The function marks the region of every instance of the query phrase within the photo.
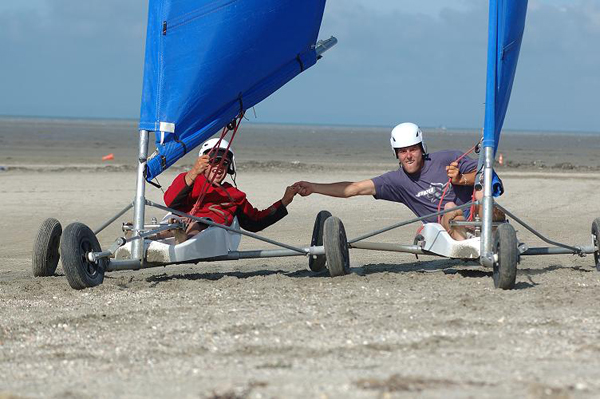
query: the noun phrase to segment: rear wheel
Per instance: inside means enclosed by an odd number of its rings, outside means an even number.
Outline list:
[[[90,252],[101,252],[101,247],[95,235],[88,226],[81,223],[72,223],[65,228],[62,238],[60,248],[63,268],[70,286],[75,289],[81,289],[96,286],[102,283],[105,270],[105,258],[101,259],[96,262],[89,261],[87,254]]]
[[[514,228],[509,224],[505,223],[498,226],[494,234],[494,251],[498,258],[494,264],[493,273],[494,287],[506,290],[514,288],[516,280],[518,257],[518,244]]]
[[[594,259],[596,267],[597,270],[600,271],[600,218],[596,218],[593,222],[591,231],[592,233],[595,249],[594,255]]]
[[[333,215],[326,210],[322,210],[317,214],[314,225],[311,242],[310,246],[323,246],[323,234],[324,224],[327,219]],[[325,269],[326,259],[326,255],[310,255],[309,258],[309,268],[314,272],[319,272]]]
[[[326,219],[324,225],[323,243],[324,245],[327,267],[330,273],[331,277],[341,276],[349,273],[350,269],[349,262],[349,253],[346,235],[344,227],[340,219],[332,216]]]
[[[44,277],[54,275],[60,258],[59,251],[60,240],[62,232],[62,227],[59,221],[53,218],[47,218],[42,224],[34,241],[33,249],[32,264],[33,275],[37,277]]]

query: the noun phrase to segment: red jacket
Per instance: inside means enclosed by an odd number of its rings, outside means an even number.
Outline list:
[[[234,216],[238,217],[241,228],[253,232],[260,231],[280,220],[287,215],[286,207],[279,201],[264,210],[260,211],[252,206],[246,198],[246,194],[228,183],[224,183],[220,186],[209,185],[201,207],[193,216],[210,218],[216,223],[228,225],[232,224]],[[204,176],[198,176],[192,186],[188,186],[185,181],[185,173],[181,173],[174,180],[163,196],[166,206],[188,213],[192,210],[206,180]]]

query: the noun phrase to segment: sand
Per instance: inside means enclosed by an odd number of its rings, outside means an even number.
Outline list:
[[[352,274],[336,278],[310,273],[304,257],[204,263],[107,274],[103,285],[78,292],[70,288],[60,266],[55,277],[32,278],[31,251],[37,228],[46,217],[57,217],[64,226],[76,220],[95,228],[133,199],[135,178],[128,166],[110,168],[94,166],[94,162],[58,162],[41,157],[33,167],[17,162],[0,174],[0,196],[4,212],[0,237],[0,398],[349,398],[595,398],[600,396],[600,278],[591,256],[580,258],[572,255],[524,257],[520,265],[515,291],[494,290],[490,270],[472,263],[404,254],[350,250]],[[600,213],[597,198],[600,188],[600,175],[597,171],[525,170],[511,168],[502,173],[507,192],[500,202],[551,238],[567,243],[590,245],[590,224]],[[263,232],[265,236],[295,245],[308,245],[315,214],[325,208],[342,219],[350,238],[412,216],[403,206],[362,197],[345,200],[313,196],[294,199],[287,218]],[[248,162],[237,182],[256,206],[265,208],[282,195],[285,185],[301,179],[328,181],[369,178],[391,166],[359,163],[350,171],[326,162],[300,166],[258,155],[255,164]],[[411,243],[417,226],[382,234],[379,241]],[[102,244],[109,245],[120,233],[117,224],[98,235]],[[534,247],[542,243],[520,227],[518,237]],[[242,250],[271,247],[244,237]],[[150,187],[149,198],[160,202],[161,191]],[[169,182],[176,171],[167,171],[160,181]]]

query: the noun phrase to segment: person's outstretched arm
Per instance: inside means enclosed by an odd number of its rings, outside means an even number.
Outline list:
[[[253,207],[247,199],[242,202],[236,211],[236,215],[242,229],[252,232],[258,232],[268,227],[277,222],[287,215],[287,206],[292,202],[294,197],[297,193],[298,189],[292,186],[286,188],[283,197],[268,208],[264,210],[259,210]]]
[[[334,197],[345,198],[361,195],[376,195],[375,185],[371,179],[356,182],[317,183],[303,181],[296,182],[293,186],[298,188],[298,193],[302,196],[306,196],[315,193]]]

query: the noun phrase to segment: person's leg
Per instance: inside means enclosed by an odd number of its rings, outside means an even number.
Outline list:
[[[451,226],[450,223],[452,221],[464,221],[465,218],[461,209],[449,212],[443,215],[441,221],[442,226],[443,226],[452,238],[459,241],[467,239],[466,228],[462,226]],[[456,207],[456,203],[450,202],[444,206],[444,210],[447,210]]]
[[[180,243],[196,235],[208,227],[208,225],[199,223],[200,222],[191,221],[188,225],[184,235],[183,234],[178,238],[176,237],[177,242]]]
[[[503,211],[496,207],[493,208],[493,212],[492,221],[495,222],[502,222],[506,220],[506,216]],[[479,216],[481,219],[483,216],[483,207],[478,205],[475,206],[475,211]],[[475,196],[476,201],[481,201],[483,197],[483,190],[479,190],[481,191],[476,191]]]

